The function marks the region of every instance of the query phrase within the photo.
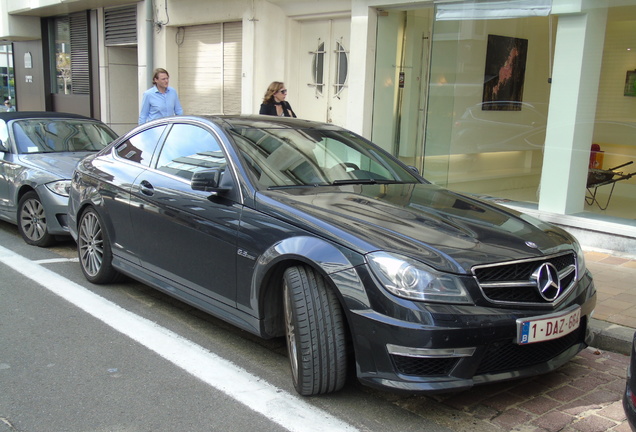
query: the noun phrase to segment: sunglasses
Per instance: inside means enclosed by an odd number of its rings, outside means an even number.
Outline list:
[[[281,93],[286,94],[287,94],[287,89],[283,89],[278,91]]]

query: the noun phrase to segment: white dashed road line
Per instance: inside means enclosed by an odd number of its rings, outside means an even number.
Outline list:
[[[49,264],[53,263],[72,262],[79,262],[79,258],[57,258],[53,259],[47,259],[32,261],[33,262],[37,264]]]

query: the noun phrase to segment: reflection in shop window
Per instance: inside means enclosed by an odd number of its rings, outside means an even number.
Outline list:
[[[53,92],[63,94],[72,94],[71,60],[70,39],[69,22],[69,18],[60,18],[55,20],[54,33],[55,53],[56,81],[56,85]]]
[[[6,111],[10,107],[15,110],[17,105],[15,98],[16,99],[14,70],[12,45],[9,43],[0,45],[0,103],[2,106],[1,110]],[[5,101],[9,101],[9,104],[2,104]]]

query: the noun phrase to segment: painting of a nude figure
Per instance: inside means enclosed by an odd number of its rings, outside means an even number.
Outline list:
[[[528,44],[528,39],[492,35],[488,35],[488,39],[483,92],[482,110],[494,110],[517,111],[521,110]]]

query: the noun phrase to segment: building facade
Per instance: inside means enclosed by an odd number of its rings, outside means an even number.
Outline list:
[[[170,71],[170,85],[177,89],[186,114],[257,114],[264,93],[270,81],[284,81],[289,91],[288,98],[299,117],[342,125],[365,136],[420,170],[427,179],[450,189],[482,195],[567,228],[589,246],[636,254],[636,174],[636,166],[628,164],[636,158],[636,0],[324,0],[143,0],[33,0],[0,2],[0,37],[14,60],[7,62],[5,86],[19,110],[40,109],[77,112],[100,118],[122,134],[136,125],[141,95],[151,84],[152,69],[160,66]]]

